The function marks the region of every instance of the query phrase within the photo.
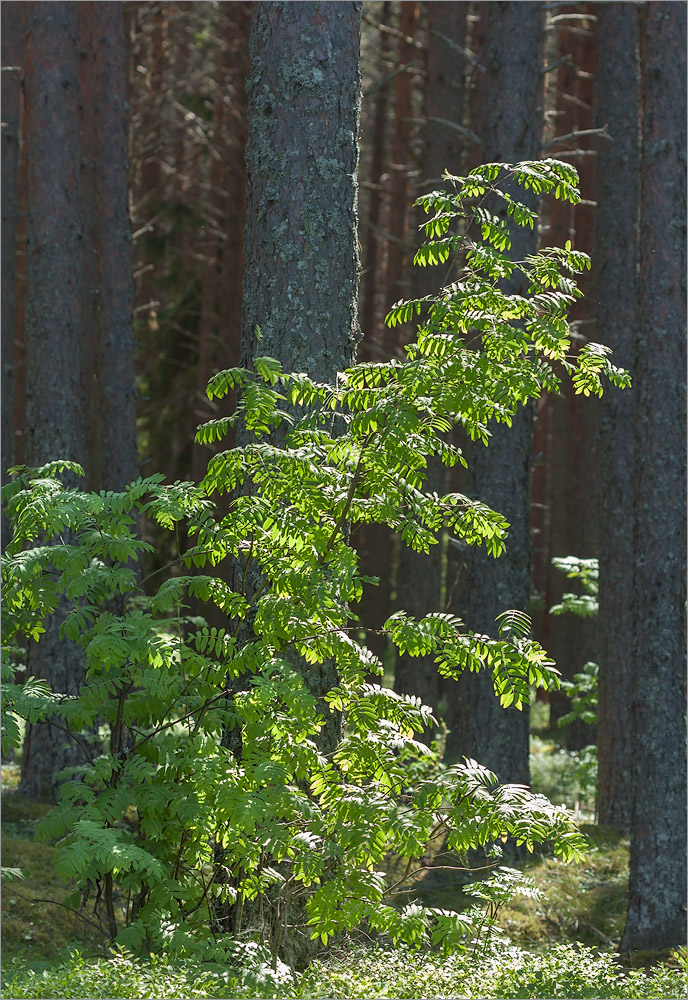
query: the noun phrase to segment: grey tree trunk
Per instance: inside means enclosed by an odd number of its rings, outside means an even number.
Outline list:
[[[512,427],[493,426],[489,448],[469,443],[466,448],[469,470],[458,479],[458,488],[471,496],[478,497],[503,514],[510,523],[506,552],[495,561],[482,549],[464,548],[456,580],[449,582],[452,612],[459,614],[470,629],[493,634],[495,616],[509,608],[528,612],[530,588],[530,476],[532,433],[532,407],[525,408],[515,416]],[[540,5],[498,1],[489,5],[488,36],[481,60],[486,70],[484,78],[483,160],[512,162],[539,157],[542,128],[542,11]],[[447,687],[448,758],[469,755],[496,772],[502,781],[529,782],[529,710],[502,709],[494,693],[491,676],[487,673],[466,675]],[[512,254],[516,260],[537,248],[537,232],[519,229],[512,234]],[[512,284],[510,291],[521,291]]]
[[[630,667],[632,659],[633,520],[627,514],[634,471],[634,390],[619,392],[611,390],[600,401],[597,429],[599,540],[599,606],[596,656],[599,664],[597,741],[598,749],[597,821],[627,828],[630,822],[631,787],[630,704]],[[593,261],[596,337],[613,349],[618,365],[633,367],[633,335],[637,319],[637,289],[639,177],[638,10],[633,4],[599,4],[597,10],[598,62],[595,93],[597,126],[607,125],[612,141],[599,146],[597,160],[598,201]]]
[[[359,89],[360,3],[278,2],[255,5],[251,33],[251,71],[248,82],[249,128],[247,151],[247,192],[242,323],[242,364],[250,366],[255,355],[264,354],[279,359],[286,370],[303,371],[320,380],[336,381],[337,373],[352,363],[358,339],[357,304],[359,265],[357,234],[357,132],[360,103]],[[323,748],[330,751],[340,739],[340,719],[326,709]],[[321,696],[337,682],[334,667],[325,665],[313,682],[313,692]]]
[[[78,13],[76,4],[59,2],[27,4],[25,67],[27,186],[27,288],[26,311],[27,395],[26,463],[37,466],[58,457],[86,463],[85,421],[86,397],[83,379],[82,280],[82,229],[79,180],[79,134]],[[52,798],[58,787],[56,775],[62,768],[82,762],[79,750],[69,736],[49,725],[27,725],[22,762],[22,791],[33,798]],[[83,671],[79,648],[59,639],[61,608],[46,621],[46,633],[29,649],[28,672],[49,682],[55,691],[75,693]]]
[[[642,116],[639,306],[635,343],[635,432],[636,436],[634,566],[632,618],[634,626],[631,684],[631,764],[632,788],[629,910],[620,950],[655,949],[685,943],[686,935],[686,704],[685,563],[686,539],[686,382],[686,255],[685,232],[686,196],[686,4],[659,2],[645,5],[640,11],[641,94]]]
[[[24,4],[5,4],[2,8],[2,191],[2,378],[1,386],[2,414],[2,483],[7,482],[7,470],[14,464],[14,352],[16,301],[16,251],[19,208],[19,149],[20,129]],[[9,539],[7,523],[3,514],[1,543],[3,551]]]
[[[452,44],[466,47],[466,10],[465,4],[426,4],[428,24],[427,75],[424,96],[424,112],[426,119],[423,159],[423,175],[429,180],[421,185],[423,191],[438,188],[444,169],[460,173],[463,152],[459,132],[451,128],[451,122],[463,126],[465,73],[465,64]],[[441,543],[431,547],[429,555],[417,553],[401,544],[397,574],[397,602],[399,607],[418,617],[440,609],[443,586],[442,574],[443,558]],[[420,697],[425,704],[438,708],[441,695],[441,680],[432,656],[412,657],[405,654],[397,657],[394,685],[396,691]],[[422,296],[438,291],[439,269],[415,267],[410,276],[411,296]],[[441,493],[446,492],[447,469],[438,461],[430,463],[427,488]]]
[[[352,363],[358,338],[356,311],[359,269],[357,237],[357,134],[360,97],[359,61],[361,2],[267,2],[254,5],[250,44],[252,67],[247,86],[249,114],[247,153],[247,190],[242,321],[242,364],[250,366],[254,357],[263,354],[278,358],[286,370],[306,372],[318,380],[336,381],[337,373]],[[307,936],[291,928],[282,943],[281,955],[294,966],[305,965],[317,947]],[[307,671],[309,687],[318,699],[337,682],[336,665],[327,663],[318,671]],[[341,718],[322,705],[326,725],[319,738],[322,750],[329,753],[341,738]],[[235,731],[224,734],[226,743],[234,753],[242,750]],[[305,915],[296,904],[290,910],[291,925],[304,922]],[[219,915],[229,928],[238,920],[236,911]],[[254,922],[259,916],[244,906],[243,921]],[[260,586],[254,575],[248,586]]]
[[[85,331],[87,338],[95,341],[95,371],[97,391],[91,396],[90,418],[99,431],[89,452],[89,478],[97,489],[118,490],[137,476],[136,395],[134,365],[133,290],[129,209],[129,180],[127,79],[128,69],[122,2],[101,3],[80,4],[80,17],[86,21],[86,34],[90,44],[81,60],[86,61],[90,91],[87,95],[92,138],[93,161],[87,164],[84,180],[88,179],[96,208],[89,221],[95,240],[83,250],[94,259],[93,276],[96,284],[85,290],[85,299],[94,299],[96,326],[92,331]]]
[[[358,339],[356,309],[359,266],[356,233],[356,182],[359,87],[360,2],[268,2],[255,6],[251,35],[251,72],[248,83],[249,115],[247,203],[242,328],[242,362],[248,364],[257,352],[275,356],[290,370],[309,372],[313,377],[334,380],[338,371],[351,364]],[[258,324],[263,338],[258,344],[254,330]]]
[[[120,489],[137,474],[132,288],[128,202],[128,143],[127,66],[121,3],[37,3],[27,5],[26,63],[27,257],[27,401],[26,464],[38,465],[60,457],[78,461],[86,468],[88,485],[95,489]],[[57,794],[59,770],[81,763],[81,751],[66,733],[46,724],[27,727],[22,764],[22,789],[32,797],[49,798]],[[75,694],[83,678],[83,656],[78,646],[58,637],[66,604],[46,621],[47,632],[29,651],[29,672],[48,681],[55,691]]]

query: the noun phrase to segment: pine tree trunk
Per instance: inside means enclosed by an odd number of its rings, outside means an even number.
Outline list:
[[[632,803],[628,917],[621,944],[622,952],[686,944],[686,740],[685,717],[686,692],[685,575],[686,527],[686,381],[686,250],[684,225],[686,210],[686,4],[659,2],[645,5],[640,12],[642,138],[640,188],[640,221],[639,314],[635,340],[635,432],[636,436],[634,566],[632,618],[634,628],[631,685],[631,747]]]
[[[245,221],[247,110],[246,81],[249,69],[249,38],[251,19],[251,3],[241,2],[220,6],[218,34],[222,42],[214,77],[217,90],[213,106],[213,157],[209,173],[208,214],[211,220],[206,251],[207,262],[202,274],[195,412],[196,423],[233,412],[234,396],[222,404],[207,401],[205,390],[210,377],[220,369],[238,365],[240,350],[243,257],[243,232]],[[212,451],[206,446],[194,444],[192,454],[192,478],[197,481],[202,477]]]
[[[270,2],[255,5],[251,33],[251,72],[248,83],[249,127],[247,150],[247,191],[242,329],[242,363],[250,366],[255,355],[269,355],[279,360],[286,370],[304,371],[319,380],[336,381],[337,373],[352,363],[358,336],[356,313],[359,265],[358,261],[356,203],[357,136],[359,105],[360,2]],[[294,966],[304,966],[317,948],[302,931],[292,928],[282,941],[281,954]],[[319,738],[322,752],[331,752],[341,738],[341,718],[320,702],[326,724]],[[336,666],[332,663],[307,673],[309,687],[318,699],[337,682]],[[290,909],[291,923],[304,923],[305,915],[296,904]],[[225,740],[233,750],[238,744],[234,733],[226,733]],[[258,919],[245,905],[244,920]],[[260,585],[255,577],[247,582],[252,589]]]
[[[2,483],[7,482],[7,470],[14,464],[14,352],[16,305],[17,237],[19,219],[19,161],[22,65],[23,61],[24,6],[19,4],[4,4],[2,8],[2,203],[2,380],[1,384],[2,416]],[[1,543],[3,552],[9,539],[7,522],[2,514]]]
[[[78,13],[76,4],[59,2],[27,4],[25,67],[27,182],[27,299],[26,304],[27,398],[26,462],[38,466],[54,458],[68,458],[86,464],[86,393],[83,381],[82,276],[82,229],[79,182],[79,134]],[[80,752],[71,738],[52,726],[27,724],[22,763],[22,792],[33,798],[51,798],[57,793],[56,775],[61,769],[81,762]],[[29,650],[28,673],[48,681],[55,691],[75,694],[83,671],[80,649],[58,637],[63,608],[57,612],[46,621],[47,632]]]
[[[27,463],[35,466],[56,458],[69,458],[82,463],[92,489],[119,490],[137,474],[132,288],[129,227],[127,65],[121,3],[29,4],[26,42],[27,261]],[[46,724],[27,727],[22,774],[22,789],[33,798],[56,795],[61,768],[81,763],[81,751],[66,733]],[[29,672],[47,680],[56,692],[76,694],[83,677],[83,654],[78,646],[59,637],[60,623],[70,604],[64,600],[46,622],[47,632],[29,651]]]
[[[459,614],[469,628],[488,634],[494,633],[496,615],[510,608],[528,612],[530,588],[530,475],[532,432],[532,407],[524,408],[515,417],[511,428],[494,425],[488,450],[479,444],[467,444],[468,471],[459,481],[458,488],[471,496],[477,496],[504,515],[511,525],[505,553],[495,561],[482,549],[467,547],[463,553],[461,572],[453,592],[451,610]],[[542,13],[539,5],[499,1],[489,5],[488,38],[480,60],[486,69],[482,82],[484,89],[483,160],[513,162],[539,156],[542,130]],[[529,710],[502,709],[495,695],[490,674],[465,675],[448,688],[447,720],[450,730],[446,753],[451,759],[463,755],[473,757],[496,772],[502,781],[529,782]],[[511,255],[518,260],[536,249],[537,234],[530,230],[513,231]],[[512,284],[508,290],[515,292],[522,290]]]
[[[597,640],[597,659],[599,664],[597,741],[598,760],[597,822],[628,828],[630,821],[630,673],[633,628],[632,615],[633,522],[628,515],[629,494],[634,472],[634,391],[607,391],[600,403],[597,433],[599,537],[599,604]],[[638,9],[628,4],[598,4],[598,66],[596,74],[596,126],[606,125],[613,141],[600,146],[597,163],[598,201],[593,259],[595,284],[592,298],[596,304],[595,337],[613,349],[616,363],[631,369],[633,361],[633,336],[637,313],[637,294],[639,174]]]
[[[409,172],[412,165],[411,146],[413,107],[413,81],[408,72],[400,72],[395,78],[394,124],[390,188],[391,196],[388,220],[388,234],[390,238],[388,245],[387,259],[386,292],[393,302],[408,296],[409,287],[405,284],[406,265],[409,261],[409,225],[410,205]],[[418,19],[418,3],[406,0],[400,3],[399,28],[401,35],[398,46],[398,68],[413,63],[415,52],[414,45]]]
[[[124,35],[123,4],[119,2],[95,3],[89,5],[92,24],[92,61],[96,166],[94,174],[98,205],[96,217],[96,248],[99,311],[97,368],[98,374],[97,405],[100,411],[101,432],[96,446],[102,459],[98,489],[119,490],[138,475],[136,420],[136,390],[134,366],[133,299],[131,236],[129,213],[128,100],[127,87],[128,60]]]
[[[247,152],[247,194],[242,331],[242,359],[249,365],[256,352],[277,357],[287,369],[306,371],[316,378],[336,380],[336,373],[352,361],[358,337],[356,299],[359,266],[356,233],[356,179],[359,70],[358,62],[360,3],[262,3],[255,8],[251,38],[252,69],[249,84],[249,134]],[[256,326],[260,326],[261,340],[256,338]]]

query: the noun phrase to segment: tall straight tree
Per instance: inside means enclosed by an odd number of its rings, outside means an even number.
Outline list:
[[[413,79],[409,72],[400,72],[394,78],[394,124],[392,146],[392,161],[390,165],[390,195],[388,223],[390,239],[387,250],[386,292],[395,301],[406,295],[407,289],[403,280],[407,272],[409,241],[410,199],[409,175],[412,165],[412,147]],[[405,0],[397,5],[399,12],[399,39],[397,56],[399,67],[408,66],[413,62],[418,24],[419,4],[416,0]],[[385,346],[389,352],[390,339],[395,346],[393,338],[387,335]]]
[[[85,334],[92,347],[92,371],[97,391],[91,394],[89,421],[96,431],[90,442],[87,474],[96,489],[117,490],[138,475],[135,394],[131,233],[129,216],[128,153],[127,54],[124,35],[123,8],[122,2],[79,4],[81,36],[85,44],[81,47],[82,131],[82,164],[86,161],[81,180],[84,222],[91,239],[86,240],[84,250],[84,276],[90,275],[91,283],[84,290],[84,311],[91,307],[94,324]]]
[[[424,92],[424,114],[426,119],[422,165],[427,182],[420,182],[422,191],[437,189],[445,169],[458,174],[461,169],[462,151],[461,131],[463,127],[465,62],[456,52],[466,44],[467,6],[462,3],[430,3],[426,5],[427,27],[427,73]],[[397,605],[418,617],[440,609],[442,590],[442,550],[439,544],[431,547],[429,555],[417,553],[405,545],[401,545],[397,575]],[[433,656],[412,657],[406,654],[397,656],[394,685],[396,691],[420,697],[424,703],[437,709],[441,695],[441,682]],[[438,276],[436,269],[415,267],[409,277],[412,296],[420,297],[437,290]],[[445,493],[446,468],[438,461],[430,465],[428,481],[429,488]]]
[[[312,377],[335,380],[338,371],[351,363],[359,336],[356,315],[359,264],[356,233],[357,149],[356,141],[359,105],[360,2],[267,2],[255,6],[251,32],[251,73],[248,81],[249,131],[247,150],[247,191],[242,328],[242,362],[250,365],[257,352],[275,357],[291,370],[306,370]]]
[[[532,407],[526,407],[515,416],[512,427],[495,426],[488,449],[479,444],[467,445],[468,468],[459,488],[469,495],[477,496],[506,517],[510,525],[506,551],[497,561],[472,547],[463,552],[461,572],[452,597],[451,610],[478,632],[492,634],[496,615],[509,608],[528,612],[530,588],[530,478],[532,431]],[[480,59],[486,71],[482,78],[483,160],[512,162],[539,157],[542,133],[542,63],[543,25],[541,5],[498,1],[489,5],[486,44]],[[450,729],[447,745],[448,756],[469,755],[494,770],[502,780],[528,782],[528,711],[502,710],[487,674],[467,675],[448,689],[447,721]],[[519,261],[537,248],[537,231],[522,230],[512,233],[512,252]]]
[[[357,129],[360,101],[360,3],[278,2],[255,5],[251,33],[251,71],[248,82],[249,130],[247,149],[247,191],[242,322],[242,364],[249,365],[258,353],[276,357],[288,370],[303,371],[318,379],[336,381],[337,373],[352,362],[359,337],[356,313],[359,269],[356,207]],[[335,683],[326,666],[312,682],[319,695]],[[334,716],[325,711],[334,725],[324,741],[333,745],[338,737]]]
[[[26,463],[37,466],[56,458],[66,458],[86,464],[86,414],[82,312],[82,228],[79,174],[80,149],[79,130],[78,9],[76,3],[36,3],[27,5],[25,71],[27,184],[27,288],[26,311],[27,391]],[[56,791],[56,774],[65,767],[80,763],[80,752],[69,736],[53,725],[27,725],[22,762],[22,789],[31,797],[50,798]],[[46,679],[56,691],[74,695],[82,672],[74,646],[59,639],[61,614],[57,614],[51,617],[39,644],[32,649],[28,672]]]
[[[356,316],[359,269],[357,233],[357,136],[360,102],[360,49],[361,2],[267,2],[254,5],[250,39],[251,70],[247,84],[248,102],[247,189],[242,316],[242,364],[250,367],[258,354],[278,359],[286,370],[307,372],[312,378],[336,382],[337,373],[352,363],[359,334]],[[323,752],[333,751],[341,736],[341,718],[322,701],[320,706],[326,722],[319,741]],[[336,665],[327,663],[315,672],[309,668],[304,676],[317,699],[336,684]],[[314,943],[304,940],[290,944],[290,962],[300,966],[313,955]],[[218,913],[220,926],[239,930],[243,911],[235,907]],[[242,755],[241,739],[236,729],[225,732],[225,743],[236,756]],[[263,582],[249,569],[246,584],[256,592]],[[244,921],[252,919],[248,908],[243,908]],[[221,864],[222,850],[218,847],[215,861]],[[220,866],[215,879],[225,877]]]
[[[388,163],[387,125],[390,89],[388,57],[391,39],[387,32],[392,11],[392,2],[385,0],[382,5],[377,43],[377,92],[368,96],[374,103],[370,143],[371,153],[369,171],[370,190],[362,235],[362,260],[363,270],[360,294],[360,324],[363,336],[358,355],[360,361],[378,361],[385,357],[384,305],[382,301],[385,247],[381,238],[383,213],[383,179]],[[379,585],[367,587],[357,609],[361,625],[366,634],[366,645],[380,659],[384,658],[388,647],[387,637],[381,632],[381,626],[389,618],[393,551],[391,532],[387,526],[372,523],[359,525],[352,537],[358,553],[360,566],[365,575],[379,578]],[[362,131],[365,124],[365,114],[362,114]]]
[[[633,418],[635,391],[606,393],[600,401],[597,440],[598,459],[599,563],[599,598],[597,658],[599,664],[597,741],[598,749],[597,822],[629,827],[630,820],[631,784],[630,707],[629,674],[632,656],[633,519],[628,516],[629,484],[633,481],[634,459]],[[638,223],[639,188],[638,7],[631,3],[597,4],[598,62],[595,83],[596,125],[607,125],[612,142],[600,143],[597,160],[598,201],[593,259],[595,318],[599,338],[611,347],[620,364],[629,369],[633,366],[633,338],[637,314]]]
[[[16,304],[16,261],[19,195],[19,141],[20,131],[24,4],[4,4],[2,8],[2,115],[3,119],[1,140],[2,156],[2,307],[2,379],[1,386],[2,416],[2,483],[6,482],[7,470],[14,462],[14,351]],[[2,550],[7,542],[7,525],[3,515],[2,522]]]
[[[589,483],[596,480],[595,430],[598,401],[580,397],[564,388],[562,393],[542,401],[534,432],[534,454],[544,454],[544,461],[533,477],[534,523],[538,532],[534,537],[533,577],[545,607],[534,616],[535,634],[556,661],[563,676],[570,680],[588,660],[596,660],[596,621],[569,614],[551,615],[548,608],[559,602],[569,586],[563,574],[552,566],[551,558],[572,555],[589,558],[598,555],[596,505],[589,502]],[[569,4],[556,6],[547,26],[550,46],[546,61],[557,64],[556,73],[548,74],[553,125],[544,148],[549,156],[567,158],[571,153],[578,168],[582,201],[577,205],[549,204],[548,239],[555,245],[570,238],[578,249],[591,254],[595,188],[594,156],[579,147],[592,140],[576,134],[593,128],[593,85],[596,51],[595,12],[599,4]],[[572,313],[578,338],[574,351],[588,335],[592,318],[587,275],[583,275],[579,285],[585,296],[575,303]],[[565,737],[568,748],[576,750],[595,741],[594,728],[577,720],[566,727]],[[570,700],[563,692],[555,691],[550,694],[550,718],[552,725],[571,709]],[[595,142],[596,147],[604,153],[604,141]]]
[[[129,254],[126,70],[121,3],[104,4],[40,3],[26,4],[25,71],[27,192],[27,277],[26,316],[27,416],[25,462],[33,466],[64,457],[82,463],[94,489],[118,489],[136,475],[136,462],[131,277]],[[56,794],[61,769],[80,763],[82,751],[55,719],[49,725],[27,726],[22,763],[22,789],[32,797],[49,798]],[[46,622],[46,632],[31,652],[30,673],[47,680],[55,691],[68,695],[76,692],[83,676],[80,649],[60,636],[61,608]]]
[[[635,341],[635,503],[633,600],[631,618],[634,626],[631,677],[631,752],[632,797],[628,916],[621,945],[622,952],[685,944],[686,928],[686,682],[685,581],[686,523],[686,254],[685,231],[686,201],[686,4],[658,2],[645,5],[640,13],[642,139],[640,186],[640,262],[638,280],[638,318]]]

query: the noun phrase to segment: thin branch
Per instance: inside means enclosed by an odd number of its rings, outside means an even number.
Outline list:
[[[483,73],[486,73],[486,67],[482,66],[476,56],[468,50],[449,37],[438,31],[433,29],[430,34],[441,40],[453,50],[460,54],[476,69]]]
[[[566,14],[561,14],[550,17],[549,22],[551,25],[556,24],[562,21],[570,21],[574,20],[581,21],[591,21],[596,22],[598,18],[594,15],[586,13],[564,13]]]
[[[396,887],[415,875],[422,872],[432,872],[442,870],[470,872],[490,871],[495,867],[499,865],[501,861],[496,861],[492,864],[478,867],[463,867],[451,865],[424,865],[409,872],[386,890],[385,895],[395,895],[410,891],[406,890],[395,891]]]
[[[149,740],[160,733],[174,726],[184,722],[198,712],[204,712],[214,703],[234,693],[231,689],[223,689],[220,693],[212,698],[207,700],[201,705],[193,709],[181,717],[160,726],[136,743],[130,752],[134,753],[138,752],[139,748]]]
[[[457,132],[475,144],[480,144],[482,141],[478,135],[470,129],[448,119],[432,116],[425,118],[407,118],[403,120],[413,124],[425,124],[429,122],[442,125],[452,130]]]
[[[413,38],[405,34],[398,29],[378,22],[368,15],[364,14],[363,21],[382,32],[403,41],[410,46],[420,51],[425,52],[425,46]]]
[[[543,29],[547,32],[555,31],[564,32],[584,38],[590,38],[594,37],[594,32],[585,28],[565,24],[555,25],[549,24]]]
[[[405,250],[410,253],[415,251],[415,246],[409,242],[394,236],[386,232],[370,220],[365,218],[358,221],[363,228],[367,228],[382,240],[400,246]]]
[[[587,112],[592,112],[592,106],[571,94],[567,94],[557,89],[557,96],[559,100],[575,105],[573,106],[579,107]]]
[[[596,128],[577,130],[571,132],[554,138],[543,144],[542,150],[545,151],[560,143],[573,140],[582,137],[595,135],[599,135],[612,141],[612,139],[607,130],[606,124],[600,128]]]
[[[358,461],[352,479],[344,504],[343,508],[334,526],[323,553],[323,558],[331,549],[334,543],[335,539],[347,517],[353,498],[356,488],[360,482],[363,456],[365,449],[365,443],[361,443]]]
[[[544,76],[554,71],[564,64],[572,64],[573,60],[571,54],[565,54],[554,62],[544,67],[541,71],[541,75]]]
[[[37,898],[29,897],[13,887],[12,892],[21,898],[31,903],[46,903],[62,907],[72,913],[78,918],[96,929],[105,939],[107,936],[101,925],[93,921],[86,917],[77,910],[60,901],[46,898]]]
[[[580,149],[570,150],[557,151],[556,157],[560,159],[564,157],[574,157],[597,156],[597,150],[593,149],[588,149],[584,150]]]
[[[397,68],[372,85],[362,93],[362,98],[365,99],[371,96],[398,76],[407,71],[414,70],[416,75],[422,75],[423,71],[422,67],[415,63],[410,63]]]
[[[52,726],[62,731],[72,738],[79,746],[90,764],[94,766],[94,758],[82,741],[70,728],[63,726],[52,720],[45,719],[43,720],[37,720],[36,724],[44,724]]]

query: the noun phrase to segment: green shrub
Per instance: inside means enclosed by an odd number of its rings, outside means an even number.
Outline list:
[[[19,962],[5,979],[1,996],[18,1000],[100,998],[108,1000],[123,998],[174,998],[185,1000],[210,997],[245,999],[279,997],[289,1000],[314,1000],[318,998],[374,1000],[378,998],[413,1000],[429,997],[458,998],[493,998],[499,1000],[514,998],[598,998],[678,1000],[686,995],[685,961],[680,969],[661,965],[649,970],[624,971],[610,955],[599,954],[593,949],[573,944],[556,946],[544,955],[534,956],[514,948],[492,949],[488,955],[474,959],[461,954],[443,958],[434,952],[421,955],[402,946],[392,951],[353,945],[325,963],[315,963],[300,977],[285,976],[280,982],[266,978],[248,985],[234,972],[187,963],[173,965],[155,957],[147,964],[125,955],[88,964],[79,954],[55,968],[39,973],[23,970]]]
[[[214,375],[207,390],[211,398],[237,392],[236,413],[199,427],[198,441],[213,444],[235,426],[242,445],[213,456],[201,484],[163,484],[161,475],[138,480],[118,493],[89,494],[63,484],[61,474],[81,475],[78,465],[58,460],[38,469],[20,469],[3,492],[15,534],[3,557],[3,739],[12,746],[20,739],[16,717],[57,726],[80,745],[84,760],[62,787],[60,802],[40,826],[44,837],[58,840],[55,870],[75,886],[65,904],[91,907],[108,937],[133,950],[164,949],[170,956],[224,959],[232,937],[249,930],[270,947],[273,964],[305,935],[326,943],[335,935],[363,924],[395,941],[458,948],[473,929],[463,914],[412,903],[399,909],[381,867],[391,851],[413,872],[432,838],[444,833],[448,850],[464,852],[509,836],[529,848],[548,840],[564,859],[577,859],[585,844],[567,812],[521,786],[498,786],[494,775],[471,759],[409,780],[409,764],[432,753],[417,738],[432,718],[420,701],[368,682],[383,666],[356,638],[355,607],[366,584],[348,535],[359,522],[386,523],[417,551],[427,551],[447,531],[498,556],[504,548],[508,525],[500,514],[464,495],[423,492],[428,461],[466,463],[447,435],[456,423],[487,445],[490,422],[509,424],[521,405],[559,387],[555,363],[569,373],[576,393],[601,395],[601,378],[626,385],[629,376],[609,363],[607,348],[588,342],[571,359],[567,311],[578,295],[574,277],[589,266],[588,257],[570,248],[549,248],[518,262],[509,259],[509,221],[487,211],[485,198],[501,199],[513,224],[532,227],[536,214],[513,198],[502,182],[578,202],[576,170],[563,162],[544,160],[510,166],[487,164],[464,178],[446,176],[454,190],[424,195],[420,202],[430,216],[418,262],[435,265],[458,253],[462,277],[432,297],[394,305],[387,319],[391,325],[421,316],[417,340],[406,348],[406,360],[355,365],[326,386],[267,357]],[[475,634],[454,616],[438,612],[416,620],[399,610],[384,627],[401,653],[432,655],[442,676],[487,669],[503,706],[527,703],[531,686],[557,685],[557,674],[520,612],[504,611],[492,637]],[[61,633],[84,650],[87,677],[76,698],[35,678],[14,682],[16,643],[40,640],[45,616],[67,606]],[[141,580],[134,566],[152,547],[136,530],[144,517],[174,534],[179,552],[165,579]],[[216,605],[227,624],[217,629],[188,614],[191,600]],[[107,752],[92,751],[80,735],[106,720]],[[511,296],[501,285],[517,269],[526,277],[527,294]],[[214,569],[225,559],[234,568],[230,585]]]

